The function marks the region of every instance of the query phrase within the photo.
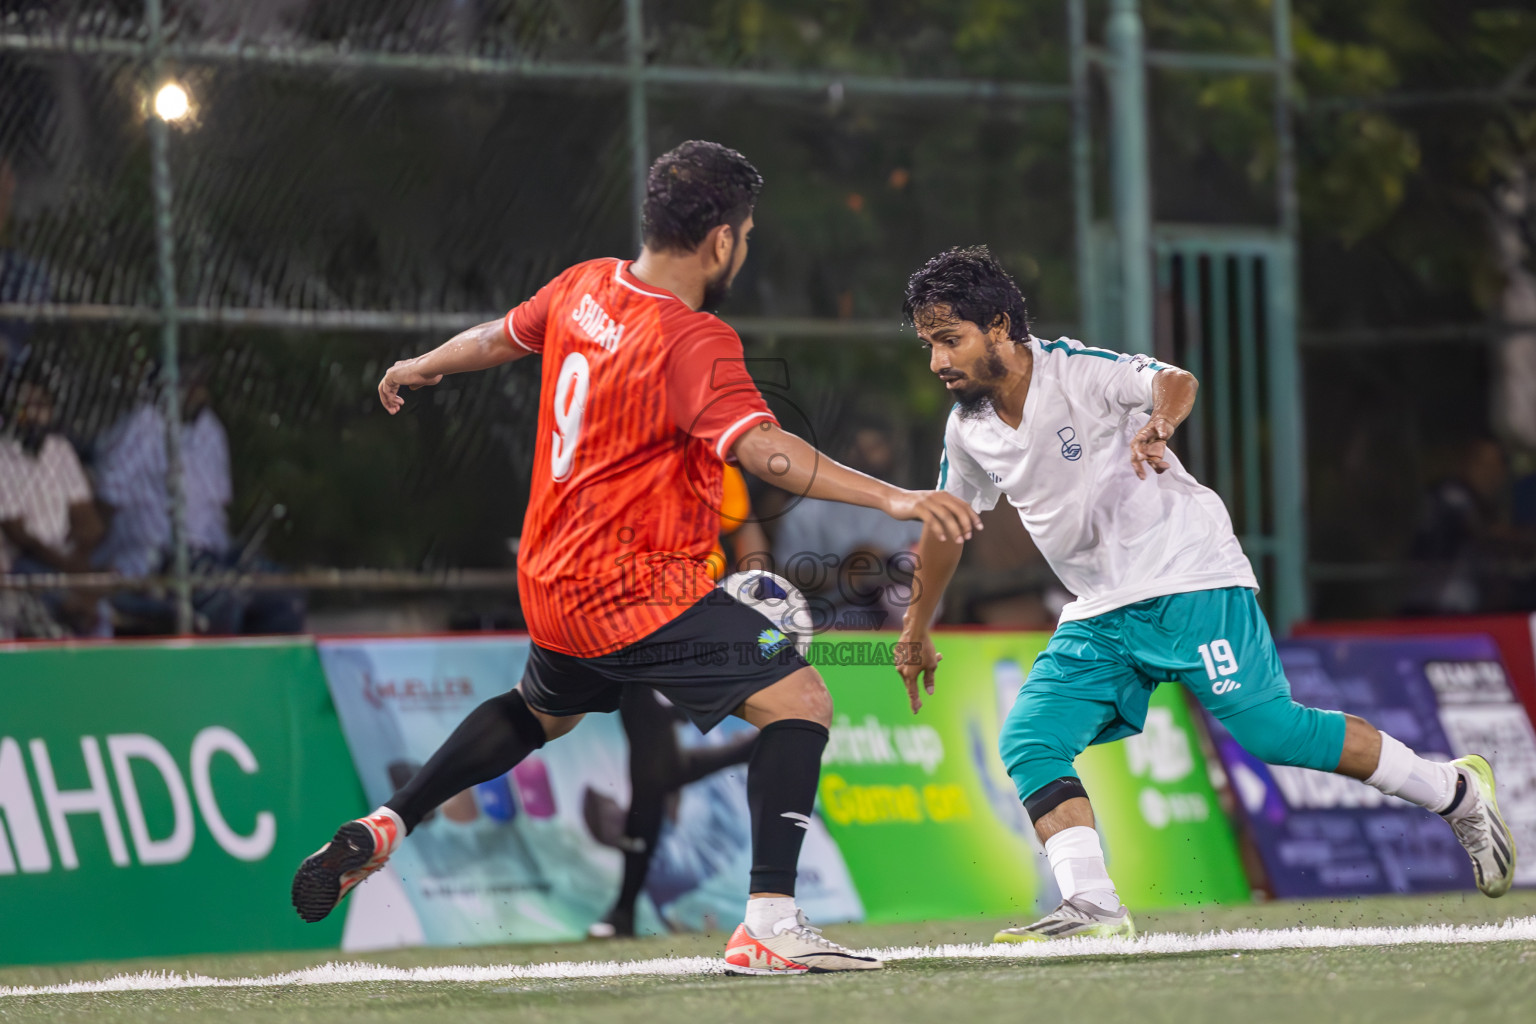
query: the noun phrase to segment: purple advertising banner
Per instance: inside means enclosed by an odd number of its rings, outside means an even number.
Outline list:
[[[1496,771],[1499,805],[1514,834],[1517,848],[1536,849],[1536,731],[1510,684],[1494,640],[1484,635],[1407,638],[1318,638],[1282,641],[1278,646],[1295,701],[1362,716],[1431,760],[1445,760],[1474,752],[1487,757]],[[1213,739],[1277,897],[1305,897],[1472,889],[1471,865],[1451,831],[1438,816],[1348,778],[1302,768],[1265,765],[1240,748],[1219,722],[1209,718]],[[1525,858],[1517,869],[1516,884],[1536,884],[1536,858]]]

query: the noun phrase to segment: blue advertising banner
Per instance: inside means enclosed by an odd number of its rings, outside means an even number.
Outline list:
[[[1493,639],[1482,635],[1393,639],[1319,638],[1280,642],[1281,659],[1297,702],[1360,715],[1430,759],[1444,760],[1470,753],[1481,753],[1495,766],[1500,806],[1514,833],[1517,847],[1536,848],[1536,737],[1527,714],[1512,690]],[[1265,765],[1241,749],[1219,722],[1209,718],[1213,738],[1277,897],[1310,897],[1475,888],[1470,863],[1450,829],[1435,815],[1349,778],[1301,768]],[[1526,857],[1517,869],[1516,884],[1536,884],[1536,858]]]
[[[444,945],[576,939],[607,912],[616,897],[622,874],[623,821],[630,801],[628,746],[618,714],[589,715],[572,733],[538,751],[509,773],[454,796],[417,828],[382,872],[351,896],[343,947],[353,950],[415,944]],[[516,685],[527,659],[530,642],[522,637],[321,641],[320,657],[368,803],[379,805],[415,772],[477,704]],[[744,764],[735,764],[682,788],[666,820],[636,914],[640,932],[733,927],[741,918],[751,864]],[[809,915],[822,923],[862,919],[864,909],[836,844],[818,818],[813,818],[802,857],[798,899]],[[732,718],[706,736],[675,714],[675,742],[684,750],[733,744],[752,728]]]

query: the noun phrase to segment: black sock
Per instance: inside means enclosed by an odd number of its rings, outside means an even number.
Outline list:
[[[631,785],[631,802],[627,813],[624,835],[624,873],[619,894],[606,920],[615,925],[632,922],[638,897],[643,888],[661,829],[667,799],[678,790],[682,755],[674,727],[675,711],[659,702],[655,691],[641,684],[624,687],[620,701],[620,718],[629,746],[629,766]]]
[[[639,895],[643,889],[661,829],[663,810],[660,801],[647,801],[642,803],[632,803],[627,816],[624,840],[628,847],[624,852],[624,871],[620,892],[610,912],[610,923],[619,924],[618,917],[627,917],[632,923]]]
[[[643,757],[647,750],[647,743],[641,734],[631,731],[632,752],[638,754],[631,759],[631,803],[627,813],[624,836],[624,873],[619,894],[613,908],[613,915],[627,915],[632,921],[639,894],[644,886],[662,826],[667,799],[677,788],[668,786],[665,773],[658,770],[658,761],[665,767],[665,757],[649,761]],[[674,741],[669,722],[664,724],[666,739]]]
[[[473,785],[493,779],[509,771],[545,742],[543,726],[528,708],[520,692],[513,690],[484,702],[471,712],[415,776],[386,801],[384,805],[400,815],[408,834],[424,817],[450,798]]]
[[[810,720],[790,719],[773,722],[762,729],[749,764],[747,788],[752,830],[753,862],[749,892],[773,892],[794,895],[797,863],[814,804],[820,772],[821,756],[830,736],[826,727]]]

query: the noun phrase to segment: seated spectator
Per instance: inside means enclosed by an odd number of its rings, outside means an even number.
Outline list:
[[[100,443],[96,466],[99,501],[109,510],[107,535],[97,557],[98,564],[134,578],[169,571],[173,556],[165,419],[159,404],[146,400],[107,433]],[[257,568],[243,564],[243,553],[231,545],[226,509],[232,497],[231,468],[226,430],[211,406],[208,365],[191,360],[182,372],[181,474],[187,543],[194,573]],[[292,594],[251,595],[222,586],[201,589],[193,596],[197,632],[227,635],[245,631],[296,632],[302,628],[303,601]],[[160,595],[121,593],[112,599],[125,632],[162,633],[174,630],[175,610],[171,601]]]
[[[13,409],[0,436],[0,572],[19,574],[88,572],[92,552],[104,533],[86,476],[72,442],[54,427],[54,399],[45,377],[34,373],[16,386]],[[101,636],[104,628],[94,596],[68,591],[46,591],[36,601],[69,633]],[[8,599],[13,615],[26,618],[24,624],[13,623],[9,631],[21,635],[55,635],[56,631],[39,621],[36,605],[21,596]]]
[[[1430,487],[1422,503],[1410,555],[1415,562],[1431,563],[1413,587],[1403,610],[1409,614],[1468,614],[1505,609],[1510,604],[1512,577],[1500,570],[1499,561],[1529,558],[1534,549],[1531,531],[1510,522],[1505,508],[1510,473],[1505,452],[1495,439],[1480,436],[1464,443],[1454,473]]]
[[[1511,487],[1511,522],[1515,529],[1526,537],[1536,538],[1536,468],[1532,468],[1536,460],[1536,452],[1525,450],[1516,464],[1521,467]],[[1517,610],[1536,610],[1536,571],[1528,559],[1523,571],[1516,581],[1513,605]]]
[[[911,579],[910,565],[904,570],[892,558],[911,549],[921,536],[921,522],[897,521],[876,509],[803,497],[779,520],[773,550],[777,571],[806,593],[820,628],[869,629],[892,625],[905,605],[900,599]],[[844,460],[849,466],[882,479],[889,479],[895,460],[894,448],[885,430],[868,425],[858,430]]]
[[[99,444],[96,468],[99,500],[110,510],[108,531],[99,560],[106,566],[130,577],[146,576],[162,568],[169,558],[172,539],[165,420],[158,403],[147,399],[112,428]],[[230,546],[226,512],[232,493],[227,436],[221,421],[210,406],[206,367],[201,364],[188,365],[182,379],[181,461],[187,542],[192,555],[222,558]]]

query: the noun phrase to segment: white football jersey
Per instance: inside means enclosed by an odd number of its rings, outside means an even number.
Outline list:
[[[1148,422],[1153,404],[1153,377],[1167,365],[1143,355],[1120,354],[1066,338],[1047,343],[1032,337],[1033,373],[1019,429],[1009,428],[990,408],[975,418],[961,418],[958,406],[949,417],[938,486],[984,512],[1005,495],[1063,585],[1077,598],[1063,609],[1061,621],[1084,619],[1155,596],[1235,586],[1259,589],[1252,568],[1235,535],[1221,497],[1195,479],[1169,450],[1169,471],[1138,480],[1130,460],[1130,439]]]

